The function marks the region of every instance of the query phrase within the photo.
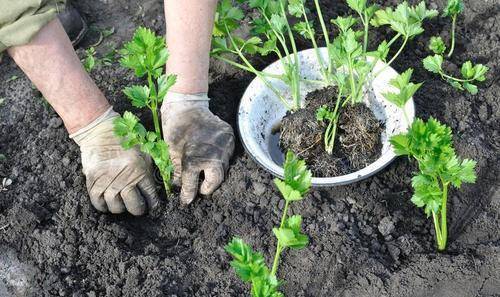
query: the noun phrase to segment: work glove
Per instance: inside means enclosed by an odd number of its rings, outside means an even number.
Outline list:
[[[152,209],[158,205],[158,199],[155,189],[155,185],[150,171],[151,165],[151,160],[136,148],[127,150],[123,149],[120,143],[120,139],[113,133],[113,120],[119,115],[111,108],[90,124],[69,136],[80,146],[83,172],[86,177],[86,184],[91,202],[96,209],[102,212],[121,213],[127,211],[134,215],[143,215],[148,208]]]
[[[190,204],[194,199],[198,191],[200,173],[204,172],[204,179],[200,188],[200,195],[211,195],[223,181],[229,164],[229,160],[233,153],[235,144],[233,131],[230,125],[211,113],[208,108],[209,99],[205,93],[191,95],[169,92],[166,96],[161,108],[163,135],[170,148],[170,153],[174,167],[173,184],[182,187],[180,196],[182,204]]]

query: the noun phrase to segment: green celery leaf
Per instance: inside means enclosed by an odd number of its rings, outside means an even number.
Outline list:
[[[435,56],[430,56],[426,57],[423,61],[423,65],[425,69],[431,72],[436,73],[440,73],[442,70],[443,57],[440,55],[433,55]]]
[[[158,86],[158,101],[161,103],[164,99],[169,89],[175,84],[177,77],[178,76],[174,75],[170,74],[170,75],[163,74],[158,78],[157,82]]]
[[[447,3],[447,5],[443,12],[443,16],[455,16],[459,14],[463,11],[464,7],[463,1],[461,0],[448,0]]]
[[[440,36],[432,36],[429,43],[429,49],[435,53],[433,54],[437,54],[439,55],[443,54],[446,50],[446,46],[444,42]]]
[[[301,200],[309,190],[311,186],[311,180],[312,176],[311,171],[307,169],[305,161],[298,159],[290,150],[286,155],[284,166],[284,180],[275,179],[275,183],[286,201],[292,201]]]
[[[140,86],[136,85],[131,87],[127,87],[123,90],[124,94],[128,97],[131,102],[133,106],[140,108],[147,106],[149,104],[150,98],[149,100],[150,91],[148,86]]]
[[[473,84],[468,82],[464,82],[462,85],[464,89],[465,89],[470,93],[473,95],[476,95],[478,92],[478,88],[477,86]]]

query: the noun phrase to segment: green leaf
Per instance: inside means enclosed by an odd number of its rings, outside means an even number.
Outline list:
[[[90,47],[85,51],[86,55],[86,57],[83,62],[84,69],[89,73],[91,72],[96,65],[97,63],[97,61],[95,57],[96,52],[94,47]]]
[[[466,62],[462,64],[461,71],[462,76],[466,79],[470,79],[474,77],[475,73],[475,69],[474,69],[471,61],[466,61]]]
[[[399,135],[395,135],[390,138],[390,144],[391,142],[393,148],[396,155],[400,156],[404,155],[408,155],[410,154],[409,145],[409,140],[406,134],[397,134]]]
[[[399,92],[397,93],[390,92],[382,94],[386,99],[400,108],[404,108],[406,103],[422,85],[422,83],[415,84],[410,81],[413,70],[414,69],[410,68],[390,81],[391,85],[398,89]]]
[[[454,88],[459,90],[461,91],[465,90],[464,89],[461,82],[451,79],[447,79],[446,81]]]
[[[477,86],[473,84],[468,82],[464,82],[462,85],[464,89],[465,89],[470,93],[473,95],[476,95],[478,92],[478,88]]]
[[[292,15],[296,17],[301,17],[303,13],[303,10],[305,10],[304,5],[305,0],[289,0],[288,3],[288,12]]]
[[[463,11],[464,7],[463,1],[461,0],[448,0],[447,3],[447,5],[443,12],[443,16],[455,16],[459,14]]]
[[[485,74],[488,72],[489,68],[481,64],[476,64],[473,69],[474,73],[473,79],[481,82],[485,80],[486,79]]]
[[[240,27],[240,21],[244,18],[244,14],[242,10],[238,7],[233,7],[232,0],[222,0],[218,2],[212,35],[216,37],[225,37],[236,29]]]
[[[305,38],[311,40],[311,33],[313,38],[315,33],[313,28],[314,28],[312,23],[311,21],[308,25],[306,22],[302,21],[297,23],[293,26],[294,31],[295,31]]]
[[[357,20],[353,17],[349,15],[350,16],[345,17],[339,16],[335,19],[333,19],[332,18],[331,23],[337,26],[341,32],[347,32],[347,30],[357,23]]]
[[[424,207],[424,211],[428,217],[433,213],[431,212],[437,213],[440,211],[441,205],[442,192],[439,186],[438,181],[432,177],[428,175],[422,174],[418,174],[412,178],[412,186],[414,189],[414,194],[411,200],[417,207]]]
[[[175,83],[177,78],[177,76],[172,74],[168,75],[163,74],[159,77],[157,81],[158,89],[158,102],[162,102],[168,91]]]
[[[114,127],[114,133],[118,136],[122,137],[122,146],[126,149],[130,149],[136,145],[141,144],[145,142],[146,131],[143,125],[139,123],[139,119],[134,115],[130,112],[126,111],[122,117],[118,117],[113,121]]]
[[[263,256],[259,253],[253,251],[251,247],[242,240],[242,239],[235,237],[225,247],[225,251],[231,255],[234,259],[231,264],[237,274],[242,280],[247,282],[257,278],[263,277],[269,273]]]
[[[475,183],[476,181],[477,175],[476,177],[475,167],[477,163],[476,161],[468,159],[464,159],[461,164],[461,168],[459,172],[458,173],[458,180],[459,178],[462,182],[471,183]]]
[[[432,36],[430,40],[429,47],[430,50],[434,52],[434,54],[442,55],[446,50],[446,47],[441,37],[439,36]]]
[[[276,47],[277,40],[275,36],[273,36],[265,42],[264,43],[258,50],[259,54],[263,56],[265,56],[272,52],[276,52],[277,50],[277,45]]]
[[[273,14],[270,19],[270,24],[273,29],[278,32],[281,33],[283,32],[286,26],[287,21],[285,17],[281,15],[277,14]]]
[[[346,1],[349,7],[359,13],[362,14],[365,9],[366,5],[366,0],[348,0]]]
[[[343,35],[343,46],[347,54],[349,54],[354,56],[358,55],[355,53],[361,53],[360,51],[362,47],[361,48],[361,44],[356,40],[355,32],[351,29],[346,30],[348,31]]]
[[[331,121],[334,119],[335,115],[334,111],[331,109],[326,105],[323,105],[319,107],[316,112],[316,117],[317,121],[323,122],[325,120]]]
[[[276,278],[277,277],[271,275],[269,270],[265,263],[265,260],[262,254],[253,251],[251,247],[240,238],[234,237],[225,247],[225,251],[233,257],[233,261],[231,261],[231,265],[239,277],[244,281],[252,284],[252,290],[251,295],[254,297],[284,297],[278,290],[280,283]]]
[[[430,56],[426,57],[423,61],[423,65],[425,69],[431,72],[436,73],[441,73],[442,71],[442,67],[443,57],[440,55],[433,55],[435,56]]]
[[[291,248],[296,249],[300,249],[305,247],[309,242],[308,236],[302,233],[301,232],[302,217],[299,215],[295,215],[286,219],[284,226],[281,228],[273,228],[273,232],[282,246]]]
[[[165,64],[168,57],[168,52],[166,48],[164,37],[156,36],[154,32],[149,29],[140,26],[135,32],[131,41],[126,43],[122,49],[119,52],[121,56],[120,62],[122,66],[134,70],[136,76],[141,77],[148,73],[156,78],[160,76],[162,72],[162,68]]]
[[[131,102],[133,106],[140,108],[147,106],[150,100],[149,99],[150,91],[148,86],[138,86],[137,85],[130,87],[126,87],[123,92],[128,97]]]
[[[311,186],[311,180],[312,176],[311,171],[307,169],[305,161],[299,159],[289,150],[286,155],[284,166],[284,181],[276,178],[274,181],[282,195],[285,200],[290,201],[294,201],[301,200],[309,190]]]
[[[407,2],[400,3],[395,9],[389,7],[375,12],[375,14],[370,23],[374,26],[377,27],[385,25],[389,25],[392,30],[401,34],[406,37],[411,38],[424,32],[422,26],[422,22],[427,19],[437,16],[438,12],[435,10],[427,10],[424,0],[416,6],[409,6]]]
[[[378,46],[377,50],[378,56],[382,61],[385,61],[388,55],[390,48],[390,47],[386,40],[383,40]]]

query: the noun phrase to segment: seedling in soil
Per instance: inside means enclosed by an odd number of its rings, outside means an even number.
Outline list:
[[[265,260],[262,254],[253,251],[251,247],[239,238],[235,237],[226,245],[225,249],[233,258],[231,265],[240,279],[251,284],[251,296],[258,297],[280,297],[285,296],[278,290],[281,283],[276,276],[281,254],[286,248],[297,249],[301,249],[308,245],[309,240],[307,235],[303,234],[301,230],[302,218],[300,215],[296,215],[288,216],[288,210],[292,202],[302,200],[310,189],[312,173],[307,169],[304,161],[299,159],[291,152],[287,152],[284,167],[285,180],[275,179],[274,181],[285,201],[282,217],[279,227],[273,228],[273,232],[277,240],[276,251],[271,269],[266,265]]]
[[[386,100],[394,104],[402,110],[406,120],[408,124],[410,124],[409,119],[404,107],[408,101],[422,85],[422,83],[417,83],[417,84],[410,82],[411,76],[413,72],[413,68],[409,68],[409,69],[399,75],[395,78],[390,81],[390,84],[398,90],[399,93],[389,92],[382,94]]]
[[[462,12],[464,8],[463,1],[461,0],[448,0],[447,5],[443,13],[444,18],[445,17],[450,17],[452,21],[451,34],[451,42],[450,49],[447,56],[449,59],[452,55],[455,47],[455,38],[456,24],[457,16]]]
[[[83,65],[85,70],[89,73],[93,70],[97,63],[96,62],[96,58],[95,56],[96,52],[94,47],[91,47],[85,50],[85,52],[86,58],[83,61]]]
[[[429,49],[435,54],[442,55],[446,50],[446,46],[440,36],[432,36],[429,43]]]
[[[168,145],[163,141],[158,114],[158,109],[170,87],[176,82],[176,76],[163,74],[163,68],[168,58],[168,52],[166,47],[164,38],[156,36],[151,30],[141,27],[136,30],[136,31],[131,41],[125,44],[124,48],[120,52],[122,57],[120,61],[122,66],[134,70],[136,76],[140,78],[147,77],[148,85],[141,86],[137,85],[125,88],[124,93],[131,102],[134,107],[141,108],[148,108],[152,115],[155,132],[147,131],[136,116],[127,110],[123,116],[116,119],[114,123],[115,127],[115,134],[123,138],[122,145],[126,150],[138,145],[140,149],[151,157],[158,168],[163,180],[166,191],[169,192],[171,187],[170,183],[173,166],[170,158]]]
[[[407,132],[391,137],[390,141],[397,155],[407,155],[412,157],[418,162],[419,172],[412,179],[412,185],[414,192],[411,201],[418,207],[423,208],[427,217],[433,216],[438,251],[445,251],[447,243],[447,207],[448,189],[450,185],[460,189],[462,183],[474,183],[476,179],[475,169],[476,161],[468,159],[459,160],[452,145],[452,130],[435,119],[431,118],[426,122],[420,119],[415,120]]]
[[[478,90],[476,83],[484,81],[486,78],[485,76],[489,68],[481,64],[473,65],[471,61],[467,61],[461,65],[461,78],[454,77],[450,75],[446,74],[442,68],[443,60],[443,56],[437,54],[435,55],[426,57],[423,61],[423,65],[425,69],[433,73],[439,74],[441,78],[447,81],[453,87],[462,91],[465,90],[472,94],[477,94]]]

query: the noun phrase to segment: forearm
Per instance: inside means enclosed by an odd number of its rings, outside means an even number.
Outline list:
[[[167,43],[170,54],[167,64],[167,73],[177,74],[177,83],[170,89],[174,92],[188,94],[194,94],[208,91],[208,80],[209,56],[214,19],[217,0],[165,0],[165,15],[166,21]]]
[[[17,64],[37,87],[63,120],[70,134],[85,126],[107,110],[110,106],[105,97],[85,71],[72,47],[71,43],[59,21],[55,19],[42,28],[34,38],[28,44],[9,48],[8,51]]]

